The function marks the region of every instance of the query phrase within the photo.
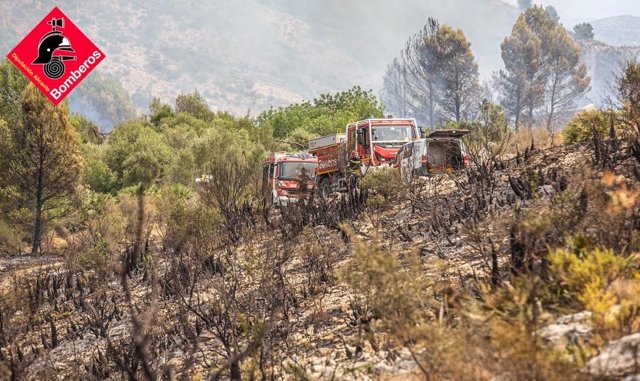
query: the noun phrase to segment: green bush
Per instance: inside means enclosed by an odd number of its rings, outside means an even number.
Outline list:
[[[89,160],[86,167],[84,177],[85,182],[93,191],[101,193],[115,193],[119,187],[115,173],[110,169],[106,163],[100,160]]]
[[[576,115],[566,126],[563,131],[564,144],[581,143],[592,137],[594,130],[603,135],[607,134],[612,116],[609,111],[599,110],[587,110]]]
[[[0,253],[8,253],[15,254],[20,252],[22,242],[21,237],[22,235],[18,228],[14,225],[12,225],[4,221],[0,220]]]
[[[398,185],[402,184],[399,173],[395,168],[383,168],[374,172],[370,171],[363,177],[361,183],[362,189],[370,191],[374,197],[377,196],[381,196],[385,201],[398,196],[403,188]]]

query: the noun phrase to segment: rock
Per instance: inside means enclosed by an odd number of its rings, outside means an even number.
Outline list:
[[[587,372],[593,375],[601,377],[610,377],[633,376],[637,379],[640,372],[640,333],[636,333],[624,337],[618,340],[610,342],[599,355],[591,359],[585,367]],[[634,378],[629,379],[634,381]]]
[[[623,379],[622,381],[640,381],[640,374],[636,374],[634,375],[628,376]]]
[[[371,368],[372,373],[377,374],[375,375],[389,374],[393,373],[395,370],[395,368],[389,365],[384,362],[380,362],[376,364]]]
[[[395,365],[397,369],[404,371],[410,371],[416,368],[418,366],[417,365],[414,360],[406,360],[402,359],[398,361],[397,361]]]
[[[567,324],[575,322],[584,322],[590,320],[593,314],[589,311],[584,311],[577,313],[568,315],[564,315],[558,318],[556,322],[559,324]]]
[[[538,331],[538,334],[549,342],[554,345],[563,346],[569,343],[574,342],[578,339],[588,337],[592,330],[590,323],[591,313],[587,311],[584,311],[579,313],[569,315],[565,315],[558,318],[555,323],[547,326]]]
[[[572,342],[581,337],[587,337],[593,329],[591,327],[578,323],[572,323],[568,324],[552,324],[543,328],[539,331],[539,335],[553,344],[564,344],[564,341]]]

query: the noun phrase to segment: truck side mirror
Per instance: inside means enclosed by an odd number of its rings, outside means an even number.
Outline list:
[[[425,128],[426,127],[418,127],[420,135],[420,138],[422,138],[426,137],[427,132]]]

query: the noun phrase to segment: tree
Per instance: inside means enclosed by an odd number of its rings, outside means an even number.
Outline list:
[[[574,26],[574,31],[578,40],[590,40],[594,39],[594,34],[592,25],[589,23],[579,23]]]
[[[6,166],[5,174],[10,193],[16,202],[16,207],[29,207],[33,212],[32,254],[39,253],[45,222],[51,221],[60,216],[60,209],[65,200],[73,193],[81,174],[82,160],[79,151],[79,139],[68,119],[68,109],[65,103],[57,107],[52,105],[40,92],[36,87],[29,84],[22,93],[22,122],[5,126],[1,132],[0,143]]]
[[[552,31],[551,43],[548,50],[546,60],[548,64],[549,76],[546,93],[546,129],[551,133],[551,141],[553,145],[555,130],[569,119],[569,113],[575,109],[575,100],[588,89],[590,81],[587,71],[586,65],[580,62],[580,50],[578,46],[571,38],[564,28],[559,27]]]
[[[15,125],[21,122],[22,116],[22,93],[29,82],[27,78],[11,63],[5,59],[0,66],[0,115],[8,125]]]
[[[560,19],[559,15],[557,11],[553,6],[550,5],[545,8],[545,11],[554,22],[559,23]]]
[[[405,116],[409,114],[409,99],[407,91],[407,76],[406,69],[396,57],[393,61],[387,68],[383,80],[383,89],[381,93],[381,100],[385,106],[385,110],[400,116]]]
[[[496,76],[501,95],[501,102],[510,117],[515,120],[516,130],[524,119],[527,126],[533,126],[540,116],[544,116],[545,126],[551,130],[567,117],[566,113],[574,107],[576,100],[587,90],[590,79],[586,74],[586,67],[580,63],[580,50],[564,28],[546,11],[541,6],[532,6],[522,13],[514,25],[512,32],[503,42],[501,46],[505,70],[499,72]]]
[[[272,131],[273,135],[281,144],[281,148],[299,150],[298,146],[291,147],[289,143],[291,134],[296,130],[301,129],[315,135],[323,135],[343,131],[347,124],[356,120],[374,117],[383,117],[383,108],[371,91],[365,91],[357,85],[348,90],[334,94],[322,94],[316,99],[275,109],[270,109],[263,112],[257,117],[258,132],[252,130],[252,135],[261,131]]]
[[[516,131],[520,126],[523,113],[527,105],[531,111],[540,104],[540,99],[543,93],[543,87],[539,72],[540,61],[539,60],[541,41],[527,25],[522,15],[514,25],[511,35],[505,38],[501,46],[502,54],[505,70],[499,72],[496,79],[501,95],[501,104],[506,109],[507,113],[514,120]]]
[[[176,112],[183,112],[188,113],[197,118],[202,120],[209,121],[213,119],[215,115],[210,109],[205,100],[196,90],[192,93],[188,94],[180,94],[176,99]]]
[[[460,126],[471,130],[471,134],[465,137],[465,146],[472,162],[483,174],[488,175],[493,164],[506,152],[512,137],[512,133],[508,126],[504,111],[500,105],[493,104],[487,100],[483,100],[480,106],[480,112],[481,116],[480,121]]]
[[[87,143],[98,144],[102,143],[103,139],[103,135],[97,125],[80,114],[78,113],[72,113],[69,117],[69,121],[81,138],[81,142],[85,144]]]
[[[470,48],[470,44],[460,29],[455,29],[443,24],[436,35],[439,54],[442,90],[442,95],[440,103],[444,115],[459,122],[463,119],[464,115],[473,104],[479,92],[479,76],[478,67]]]
[[[461,30],[452,28],[446,25],[441,25],[431,17],[421,31],[410,37],[401,53],[401,60],[396,60],[387,68],[383,93],[387,102],[392,105],[402,105],[405,111],[411,111],[418,119],[425,120],[432,128],[442,118],[460,121],[465,118],[468,111],[479,93],[478,66],[471,51],[469,43]]]
[[[154,97],[149,107],[150,112],[149,117],[150,122],[156,126],[159,126],[162,119],[173,116],[173,111],[170,105],[162,103],[158,97]]]
[[[147,187],[159,181],[165,176],[171,162],[172,152],[163,140],[161,135],[152,129],[148,122],[141,120],[135,120],[120,125],[113,131],[108,141],[104,159],[106,163],[116,177],[119,187],[136,185],[141,183]]]
[[[436,122],[436,113],[439,94],[438,91],[439,64],[433,37],[437,32],[439,28],[439,24],[436,19],[430,18],[422,30],[409,38],[401,55],[403,65],[407,74],[406,86],[411,99],[410,104],[414,115],[419,119],[424,114],[429,125],[433,127]]]
[[[518,0],[518,6],[520,10],[525,10],[529,8],[532,4],[532,0]]]
[[[626,63],[622,69],[621,73],[616,76],[616,80],[615,87],[617,98],[622,115],[622,122],[628,131],[636,135],[640,135],[640,63],[634,60]]]

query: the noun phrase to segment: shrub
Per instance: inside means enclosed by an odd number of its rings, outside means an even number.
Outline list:
[[[638,269],[640,262],[639,256],[621,257],[609,249],[596,248],[592,250],[571,251],[563,249],[553,251],[548,255],[552,271],[566,291],[576,296],[577,300],[588,310],[593,313],[595,323],[604,335],[630,333],[640,329],[640,273]]]
[[[0,220],[0,253],[10,253],[12,254],[19,253],[21,249],[22,239],[21,240],[22,234],[15,225],[12,225],[4,221]]]
[[[581,143],[587,140],[593,136],[594,131],[598,132],[601,136],[607,134],[612,116],[611,112],[602,110],[587,110],[576,115],[566,126],[563,131],[564,144]]]
[[[399,172],[393,168],[383,168],[376,171],[371,171],[362,177],[361,184],[363,190],[366,190],[371,192],[373,196],[379,195],[383,197],[385,201],[399,196],[403,188],[401,184]]]
[[[102,193],[114,193],[118,188],[117,178],[114,172],[108,167],[106,163],[100,160],[89,160],[85,170],[84,179],[85,183],[94,191]]]

